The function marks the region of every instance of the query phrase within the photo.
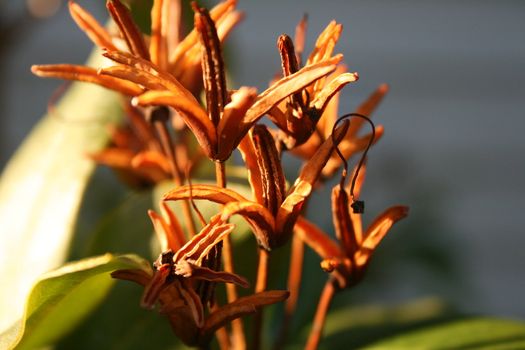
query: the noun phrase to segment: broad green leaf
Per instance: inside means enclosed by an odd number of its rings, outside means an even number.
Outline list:
[[[96,165],[86,155],[101,149],[108,141],[107,124],[120,118],[121,113],[118,95],[109,91],[89,84],[75,83],[52,112],[43,117],[5,168],[0,180],[0,220],[2,227],[0,238],[0,274],[2,278],[2,287],[0,293],[0,333],[21,317],[25,300],[31,287],[39,275],[59,266],[64,261],[75,224],[77,214],[86,185]],[[89,61],[94,66],[100,66],[99,54],[95,53]]]
[[[436,349],[491,349],[495,350],[512,349],[525,349],[525,323],[514,321],[500,319],[479,317],[481,318],[469,318],[451,321],[416,330],[395,336],[389,339],[377,342],[364,349]]]
[[[10,348],[18,344],[17,349],[30,349],[49,345],[71,330],[80,321],[97,305],[101,302],[115,281],[110,277],[109,273],[119,269],[140,269],[151,272],[148,261],[134,255],[125,255],[117,256],[106,254],[101,256],[90,258],[67,264],[59,269],[42,275],[32,289],[26,305],[23,317],[14,324],[5,332],[0,335],[0,348]]]

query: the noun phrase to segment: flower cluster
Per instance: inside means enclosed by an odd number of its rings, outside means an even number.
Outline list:
[[[297,280],[301,274],[300,253],[292,249],[289,291],[266,291],[269,255],[294,237],[294,248],[306,243],[322,258],[321,267],[330,274],[328,285],[337,291],[355,284],[361,279],[373,251],[392,225],[407,214],[407,207],[399,206],[389,208],[363,233],[360,214],[349,212],[349,189],[339,185],[334,188],[332,196],[332,211],[338,243],[305,218],[305,206],[319,183],[332,176],[346,160],[378,140],[383,135],[383,127],[377,126],[374,134],[358,136],[363,121],[345,122],[336,128],[339,92],[344,86],[358,80],[358,74],[345,71],[342,54],[333,54],[343,26],[333,20],[319,36],[310,55],[302,62],[307,23],[304,17],[297,27],[295,40],[284,34],[278,38],[278,50],[282,64],[282,73],[262,94],[252,87],[228,88],[222,50],[224,41],[244,16],[236,8],[236,0],[225,0],[209,11],[193,3],[194,29],[182,36],[181,2],[176,0],[154,0],[151,12],[151,35],[143,34],[133,20],[130,11],[120,0],[107,0],[107,7],[113,22],[107,29],[76,3],[70,0],[69,8],[74,21],[102,51],[102,55],[108,59],[103,67],[87,67],[68,64],[38,65],[31,67],[35,75],[94,83],[122,94],[128,123],[114,128],[111,146],[91,157],[115,169],[133,186],[151,186],[167,179],[173,180],[173,189],[165,194],[161,204],[162,215],[150,210],[150,216],[163,250],[151,272],[125,270],[114,272],[113,277],[137,282],[145,287],[141,305],[149,309],[160,304],[160,311],[168,317],[175,333],[187,344],[205,347],[216,333],[221,347],[244,347],[246,341],[240,316],[256,312],[260,321],[262,307],[288,299],[287,312],[292,313],[298,292]],[[235,273],[229,236],[236,229],[228,220],[235,215],[243,216],[255,236],[259,253],[259,265],[254,294],[238,297],[236,287],[249,288],[249,281]],[[228,186],[226,162],[235,150],[240,150],[253,196],[249,199]],[[191,183],[191,168],[208,160],[215,164],[217,185]],[[293,185],[287,186],[281,159],[286,151],[305,161]],[[210,218],[200,217],[202,228],[194,220],[194,212],[200,216],[193,200],[207,200],[220,205],[217,213]],[[355,112],[369,116],[386,93],[388,86],[382,85]],[[227,284],[227,303],[219,307],[214,291],[218,283]],[[358,198],[365,170],[355,173],[357,182],[352,198]],[[167,205],[168,201],[182,201],[182,213],[176,213]],[[275,127],[259,123],[266,115]],[[225,326],[231,322],[232,337],[228,337]],[[318,339],[309,342],[315,348]]]

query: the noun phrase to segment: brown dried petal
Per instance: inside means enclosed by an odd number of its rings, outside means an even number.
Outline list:
[[[327,259],[338,258],[343,259],[345,256],[339,245],[331,239],[328,235],[315,225],[303,217],[301,215],[298,219],[294,228],[294,232],[323,259]]]
[[[275,221],[273,216],[263,205],[253,202],[245,201],[243,202],[231,202],[225,205],[222,211],[221,220],[226,220],[236,214],[242,215],[252,228],[255,237],[259,246],[266,250],[270,250],[280,244],[275,229]]]
[[[127,95],[134,96],[142,93],[143,89],[138,85],[129,81],[109,76],[102,76],[98,74],[96,70],[90,67],[66,64],[57,64],[53,65],[33,65],[30,70],[36,75],[40,77],[49,77],[69,80],[73,80],[93,83],[124,94]]]
[[[114,50],[116,49],[109,34],[104,27],[100,25],[92,15],[75,2],[70,0],[68,5],[70,13],[73,19],[79,27],[83,30],[93,43],[100,47],[104,48],[108,48]]]
[[[273,291],[267,291],[240,298],[216,310],[210,314],[201,330],[201,340],[205,345],[211,338],[215,331],[224,326],[233,320],[243,316],[257,312],[258,309],[264,306],[274,304],[285,300],[289,295],[289,291],[281,291],[275,290]]]
[[[267,112],[281,101],[290,95],[306,87],[316,80],[329,74],[336,69],[336,65],[341,61],[343,55],[338,55],[331,58],[311,65],[307,65],[297,72],[281,79],[269,88],[259,95],[257,100],[247,112],[244,121],[245,124],[250,126],[254,123]]]
[[[106,4],[108,10],[111,16],[119,28],[131,52],[145,59],[149,59],[149,52],[142,34],[134,21],[128,8],[119,0],[108,0]]]
[[[175,274],[180,275],[186,278],[192,278],[198,280],[202,280],[219,283],[232,283],[244,288],[249,288],[249,282],[244,278],[238,275],[222,271],[215,271],[211,269],[206,267],[202,267],[191,263],[185,260],[183,260],[175,264]]]
[[[356,237],[353,223],[349,209],[350,208],[349,204],[348,195],[344,189],[342,191],[340,186],[336,185],[332,191],[332,215],[336,236],[339,240],[345,252],[345,255],[352,258],[358,249],[358,243]]]

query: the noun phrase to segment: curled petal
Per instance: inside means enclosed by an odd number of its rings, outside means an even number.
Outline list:
[[[314,101],[311,103],[316,110],[323,111],[327,104],[333,96],[337,93],[348,83],[357,81],[359,77],[357,73],[344,73],[331,80],[329,83],[324,86],[320,92],[316,94]]]
[[[280,241],[279,233],[275,231],[275,221],[273,215],[262,205],[254,202],[246,201],[241,202],[231,202],[224,206],[222,213],[221,220],[226,220],[230,217],[236,214],[242,215],[252,228],[259,246],[267,250],[271,250],[275,246],[279,245]]]
[[[233,320],[243,316],[257,312],[258,309],[264,306],[274,304],[286,300],[289,295],[289,291],[281,291],[275,290],[273,291],[266,291],[240,298],[214,311],[210,314],[201,330],[201,338],[203,343],[207,343],[218,329],[224,326]]]
[[[196,264],[200,265],[202,261],[208,254],[211,249],[233,230],[234,226],[233,224],[226,224],[222,222],[218,214],[210,219],[210,223],[206,226],[180,249],[176,253],[172,260],[175,262],[182,260],[191,260],[196,262]]]
[[[216,150],[217,140],[214,127],[206,113],[199,105],[188,99],[182,98],[168,91],[149,91],[133,99],[133,104],[142,106],[155,105],[160,105],[169,106],[179,111],[181,116],[187,125],[192,131],[200,145],[208,156],[213,156]]]
[[[172,269],[171,264],[165,264],[159,267],[158,267],[153,276],[149,281],[145,288],[141,301],[141,305],[143,308],[152,309],[159,297],[161,292],[167,285],[167,280],[171,273]]]
[[[396,206],[388,209],[375,219],[367,231],[362,244],[359,250],[356,254],[356,262],[357,266],[364,266],[369,261],[370,256],[390,229],[395,223],[408,215],[409,208],[405,206]]]
[[[192,199],[205,199],[220,204],[224,204],[236,201],[248,201],[247,199],[236,192],[232,190],[213,185],[199,184],[190,186],[181,186],[164,194],[163,199],[164,201],[174,200],[189,199],[191,194]]]
[[[198,266],[189,262],[185,260],[182,260],[175,265],[175,274],[180,275],[187,278],[192,278],[198,280],[204,280],[212,282],[223,283],[230,283],[235,284],[244,288],[249,288],[249,282],[244,278],[238,275],[222,271],[215,271],[209,268],[205,267]]]
[[[75,2],[70,0],[68,5],[71,16],[77,24],[86,34],[90,39],[94,43],[100,47],[104,48],[108,48],[114,50],[116,49],[112,42],[111,38],[109,34],[104,27],[100,25],[92,15]]]
[[[109,76],[102,76],[98,74],[96,70],[90,67],[66,64],[57,64],[53,65],[33,65],[30,70],[36,75],[40,77],[48,77],[93,83],[130,96],[134,96],[142,93],[143,89],[138,85],[133,82]]]

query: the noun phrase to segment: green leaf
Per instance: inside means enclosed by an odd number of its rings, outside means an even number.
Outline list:
[[[14,324],[5,332],[0,335],[0,348],[10,348],[18,345],[17,349],[29,349],[49,345],[71,330],[96,306],[101,302],[115,281],[110,277],[109,272],[121,269],[141,269],[151,272],[148,261],[134,255],[125,255],[117,256],[106,254],[101,256],[90,258],[67,264],[57,270],[44,274],[33,287],[26,305],[23,317]]]
[[[30,288],[39,275],[61,265],[64,261],[74,228],[78,211],[86,185],[96,165],[86,155],[101,149],[107,143],[109,136],[106,129],[108,123],[117,121],[121,115],[119,95],[89,84],[75,83],[56,107],[40,121],[8,164],[0,179],[0,222],[2,222],[2,233],[0,237],[0,274],[2,278],[2,287],[0,293],[0,333],[21,317],[25,301]],[[88,62],[95,66],[99,65],[100,55],[96,51]]]
[[[416,330],[381,341],[365,348],[366,349],[468,349],[521,349],[525,348],[525,323],[514,321],[500,319],[480,317],[451,321]]]

